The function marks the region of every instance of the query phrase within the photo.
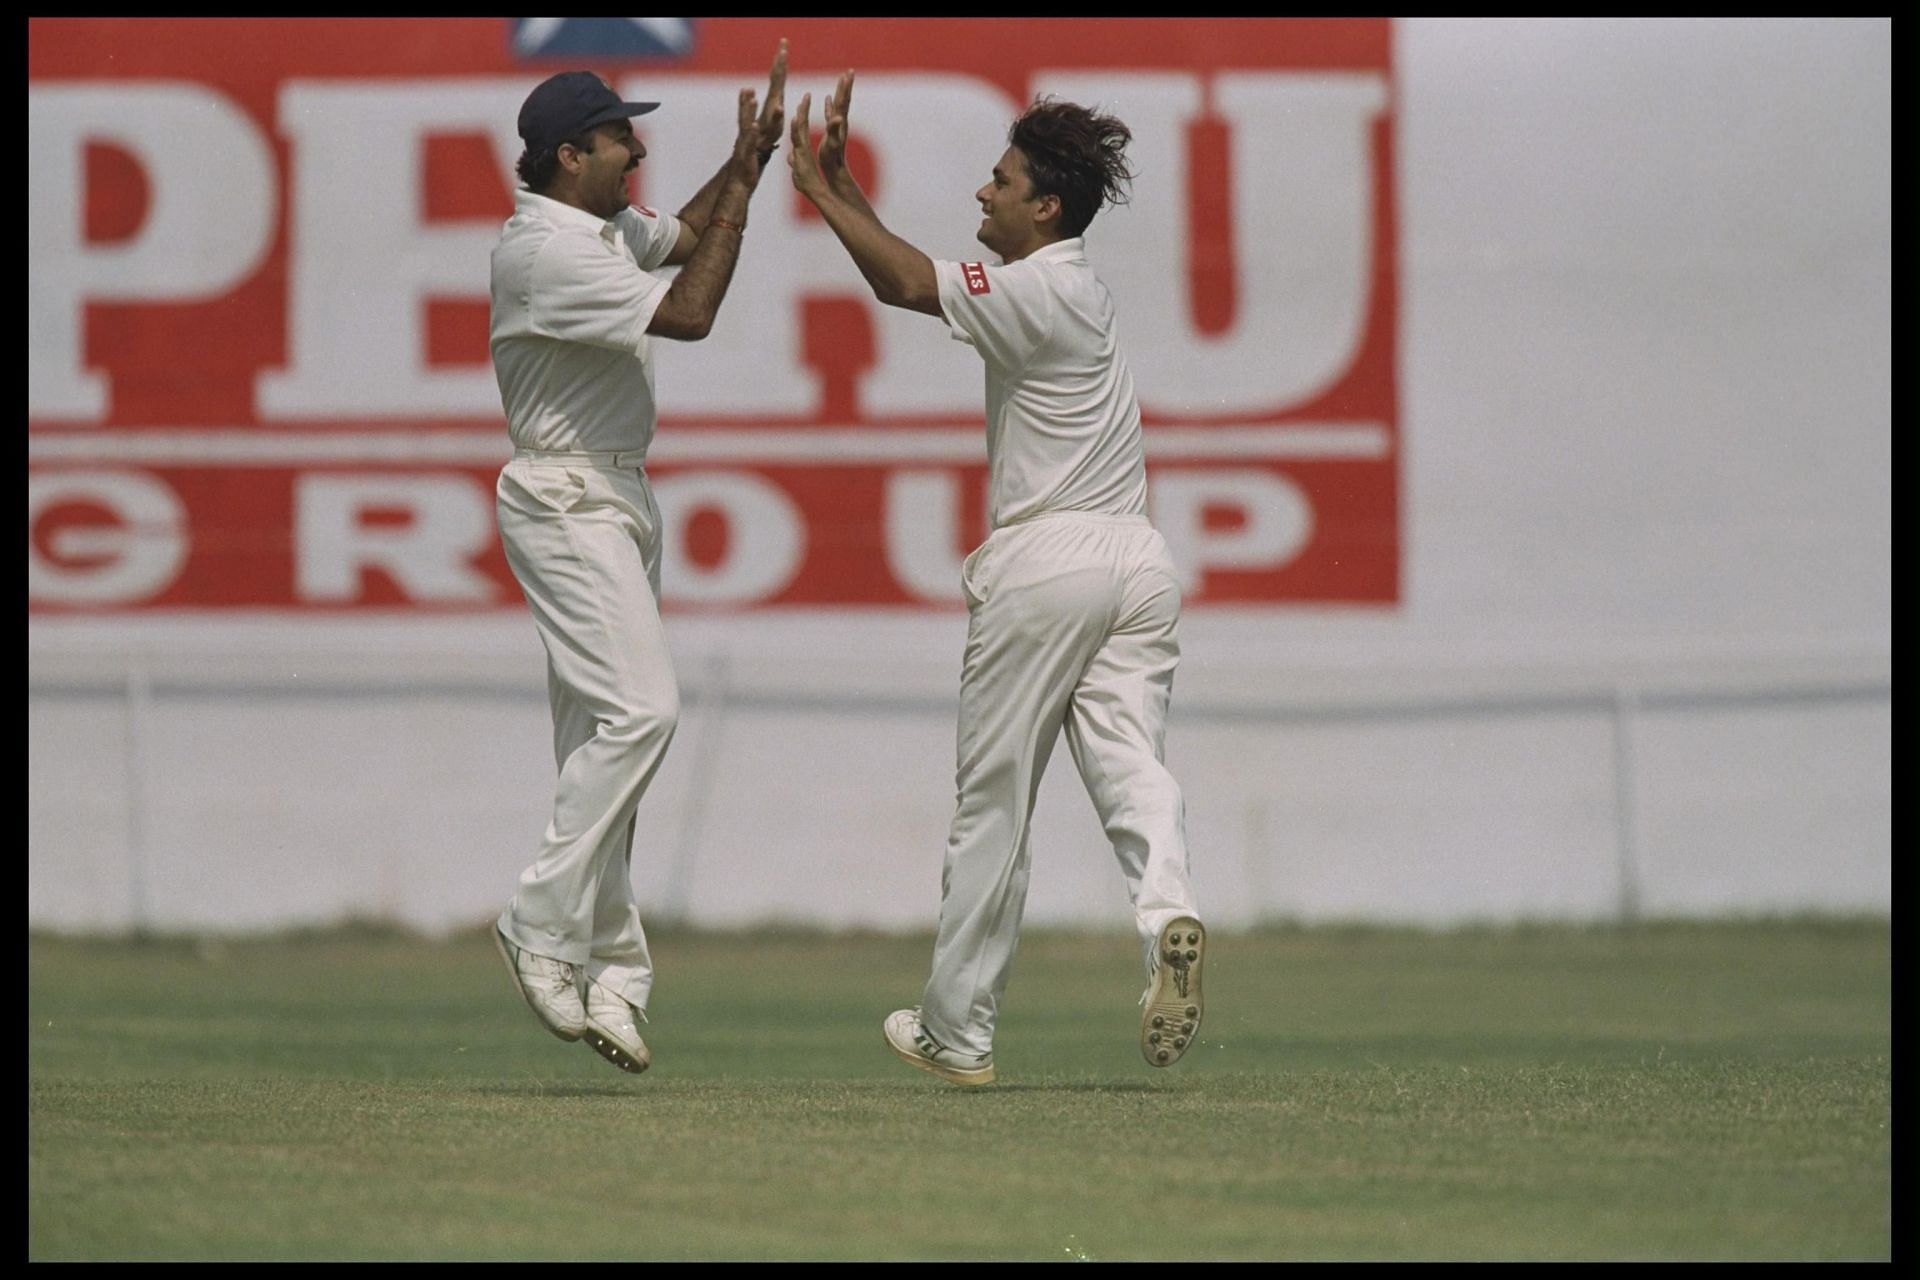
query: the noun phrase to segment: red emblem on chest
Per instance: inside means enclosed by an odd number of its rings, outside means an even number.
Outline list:
[[[983,265],[979,263],[962,263],[963,276],[968,292],[974,295],[990,293],[990,286]]]

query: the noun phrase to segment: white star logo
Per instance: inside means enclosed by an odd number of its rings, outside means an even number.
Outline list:
[[[525,19],[515,32],[514,41],[516,51],[524,55],[536,52],[556,36],[564,24],[565,18],[546,17]]]
[[[692,46],[693,34],[691,19],[682,18],[628,18],[627,21],[634,24],[675,53],[685,52]]]
[[[683,18],[634,18],[623,19],[644,32],[654,41],[676,54],[690,50],[693,40],[692,20]],[[537,53],[558,38],[569,20],[560,16],[523,19],[513,36],[515,51],[524,56]]]

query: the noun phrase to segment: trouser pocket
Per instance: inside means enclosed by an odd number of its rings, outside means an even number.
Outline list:
[[[541,508],[563,515],[578,506],[587,493],[587,477],[581,469],[564,466],[510,464],[501,472],[498,496],[517,508],[531,512]]]
[[[990,534],[988,538],[967,557],[962,565],[961,584],[965,598],[970,607],[977,607],[985,603],[990,593],[989,571],[992,565],[996,534]]]

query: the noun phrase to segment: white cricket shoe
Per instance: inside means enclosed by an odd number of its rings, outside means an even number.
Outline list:
[[[912,1065],[955,1083],[971,1087],[992,1083],[995,1074],[991,1054],[975,1055],[958,1052],[939,1044],[922,1026],[919,1008],[895,1011],[885,1019],[884,1032],[888,1046],[896,1056]]]
[[[609,1062],[624,1071],[637,1074],[646,1071],[650,1064],[650,1054],[639,1033],[637,1024],[644,1018],[635,1007],[619,994],[590,979],[587,984],[584,1038],[587,1044]]]
[[[1205,930],[1197,919],[1182,916],[1162,927],[1151,964],[1151,977],[1142,1001],[1141,1049],[1147,1062],[1157,1067],[1171,1066],[1195,1042],[1203,1011],[1201,976],[1205,950]]]
[[[515,945],[496,925],[495,943],[521,994],[543,1025],[558,1038],[569,1042],[580,1040],[586,1025],[586,1013],[577,989],[578,975],[576,966],[548,957],[536,955]]]

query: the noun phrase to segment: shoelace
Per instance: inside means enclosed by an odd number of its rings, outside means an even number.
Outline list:
[[[572,964],[559,963],[556,970],[551,971],[551,983],[553,991],[557,994],[574,988],[576,984],[575,968]]]

